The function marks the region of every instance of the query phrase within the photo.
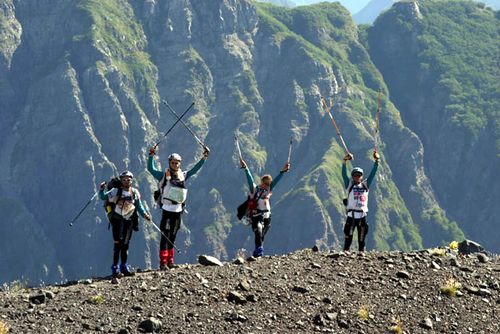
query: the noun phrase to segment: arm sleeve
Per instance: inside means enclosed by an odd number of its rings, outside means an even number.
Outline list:
[[[113,188],[108,191],[104,191],[106,190],[99,191],[99,196],[101,200],[105,200],[108,199],[108,195],[112,193],[115,189],[116,188]]]
[[[145,209],[140,198],[137,198],[135,202],[135,206],[136,206],[139,213],[142,217],[144,217],[146,213]]]
[[[254,180],[249,169],[247,168],[244,169],[246,175],[248,186],[251,193],[253,193],[255,188],[255,185]]]
[[[347,163],[342,163],[342,176],[344,184],[344,188],[347,189],[348,186],[350,181],[347,172]]]
[[[367,180],[367,184],[368,188],[369,188],[375,176],[378,169],[379,162],[377,161],[375,161],[369,176],[368,176]]]
[[[99,197],[101,200],[105,200],[107,199],[107,195],[104,190],[100,190],[99,193]]]
[[[274,177],[270,187],[271,190],[276,186],[282,177],[284,173],[280,172],[277,176]]]
[[[163,172],[157,169],[155,164],[154,157],[149,155],[147,165],[147,169],[153,176],[153,177],[159,181],[163,178]]]
[[[205,159],[203,158],[195,164],[195,166],[188,171],[186,175],[186,180],[197,173],[201,168],[205,162]]]

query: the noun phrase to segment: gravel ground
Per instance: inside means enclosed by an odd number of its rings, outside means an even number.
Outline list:
[[[457,256],[449,252],[430,250],[408,253],[397,252],[333,253],[303,250],[280,256],[267,256],[251,262],[225,263],[221,266],[186,265],[164,272],[149,270],[138,272],[135,276],[122,278],[114,285],[109,278],[88,279],[59,286],[26,289],[12,288],[0,290],[0,334],[4,325],[10,327],[10,333],[134,333],[149,332],[172,333],[308,333],[317,332],[340,333],[500,333],[500,260],[498,256],[487,257],[481,254]]]

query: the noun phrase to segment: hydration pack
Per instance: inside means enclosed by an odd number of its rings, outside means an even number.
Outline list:
[[[261,197],[263,195],[264,191],[260,191],[258,196],[255,199],[255,194],[253,195],[248,195],[246,201],[245,201],[237,207],[237,217],[240,221],[244,217],[250,217],[253,213],[257,211],[258,205],[258,201]]]

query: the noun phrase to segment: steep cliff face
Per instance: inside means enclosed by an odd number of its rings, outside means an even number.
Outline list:
[[[239,248],[253,249],[251,230],[235,219],[234,210],[247,194],[244,173],[237,168],[237,153],[233,143],[234,133],[240,137],[243,154],[256,178],[266,172],[277,173],[285,162],[289,137],[293,137],[292,169],[274,190],[273,225],[266,242],[266,252],[279,253],[314,244],[335,249],[341,245],[344,214],[340,169],[343,152],[320,105],[320,95],[335,101],[333,110],[358,165],[370,170],[373,145],[373,122],[378,88],[388,91],[360,39],[348,12],[336,3],[289,9],[237,0],[199,1],[179,0],[164,2],[129,0],[30,2],[0,0],[6,23],[0,29],[2,55],[0,84],[11,89],[1,93],[2,114],[11,119],[2,134],[1,195],[10,223],[25,227],[27,236],[14,237],[11,242],[20,245],[8,256],[2,251],[0,261],[23,258],[27,252],[35,254],[34,265],[15,271],[34,280],[52,280],[106,273],[112,244],[100,202],[94,202],[72,229],[66,224],[97,189],[98,183],[125,168],[132,170],[147,207],[152,210],[152,193],[157,185],[146,169],[147,150],[175,120],[159,101],[166,99],[179,112],[195,101],[195,107],[187,122],[213,150],[203,169],[190,182],[188,209],[177,243],[184,252],[177,261],[193,261],[197,253],[213,253],[224,258],[233,256]],[[384,97],[381,124],[383,161],[371,194],[369,247],[384,249],[412,249],[461,237],[462,233],[440,208],[423,167],[422,141],[404,125],[392,102]],[[164,165],[168,153],[177,152],[183,156],[183,168],[187,169],[201,157],[201,148],[180,125],[159,145],[159,162]],[[147,223],[131,240],[131,264],[157,267],[158,235]],[[159,221],[158,209],[153,216]],[[0,276],[3,281],[13,276]]]
[[[391,92],[391,97],[400,111],[404,121],[421,139],[425,150],[424,161],[425,169],[436,192],[436,198],[451,219],[456,220],[469,236],[482,241],[490,249],[498,250],[498,239],[500,235],[496,227],[499,213],[498,198],[486,189],[494,189],[500,185],[496,174],[500,165],[499,154],[499,93],[498,68],[499,58],[498,13],[479,5],[467,2],[451,2],[426,1],[395,4],[392,9],[377,20],[374,27],[368,30],[370,53],[374,62],[380,70]]]

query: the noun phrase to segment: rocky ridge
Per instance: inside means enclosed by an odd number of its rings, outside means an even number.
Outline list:
[[[48,286],[41,289],[5,288],[0,292],[1,301],[0,324],[9,326],[12,333],[127,333],[148,332],[171,333],[268,333],[303,332],[348,333],[497,333],[500,329],[498,321],[500,306],[500,258],[479,253],[463,256],[444,249],[431,249],[414,252],[322,252],[303,250],[280,256],[267,256],[251,262],[239,261],[224,263],[220,266],[184,265],[166,272],[144,270],[134,276],[120,279],[118,284],[111,284],[109,279],[87,279],[68,283],[63,286]],[[202,263],[209,264],[210,258],[204,258]]]

